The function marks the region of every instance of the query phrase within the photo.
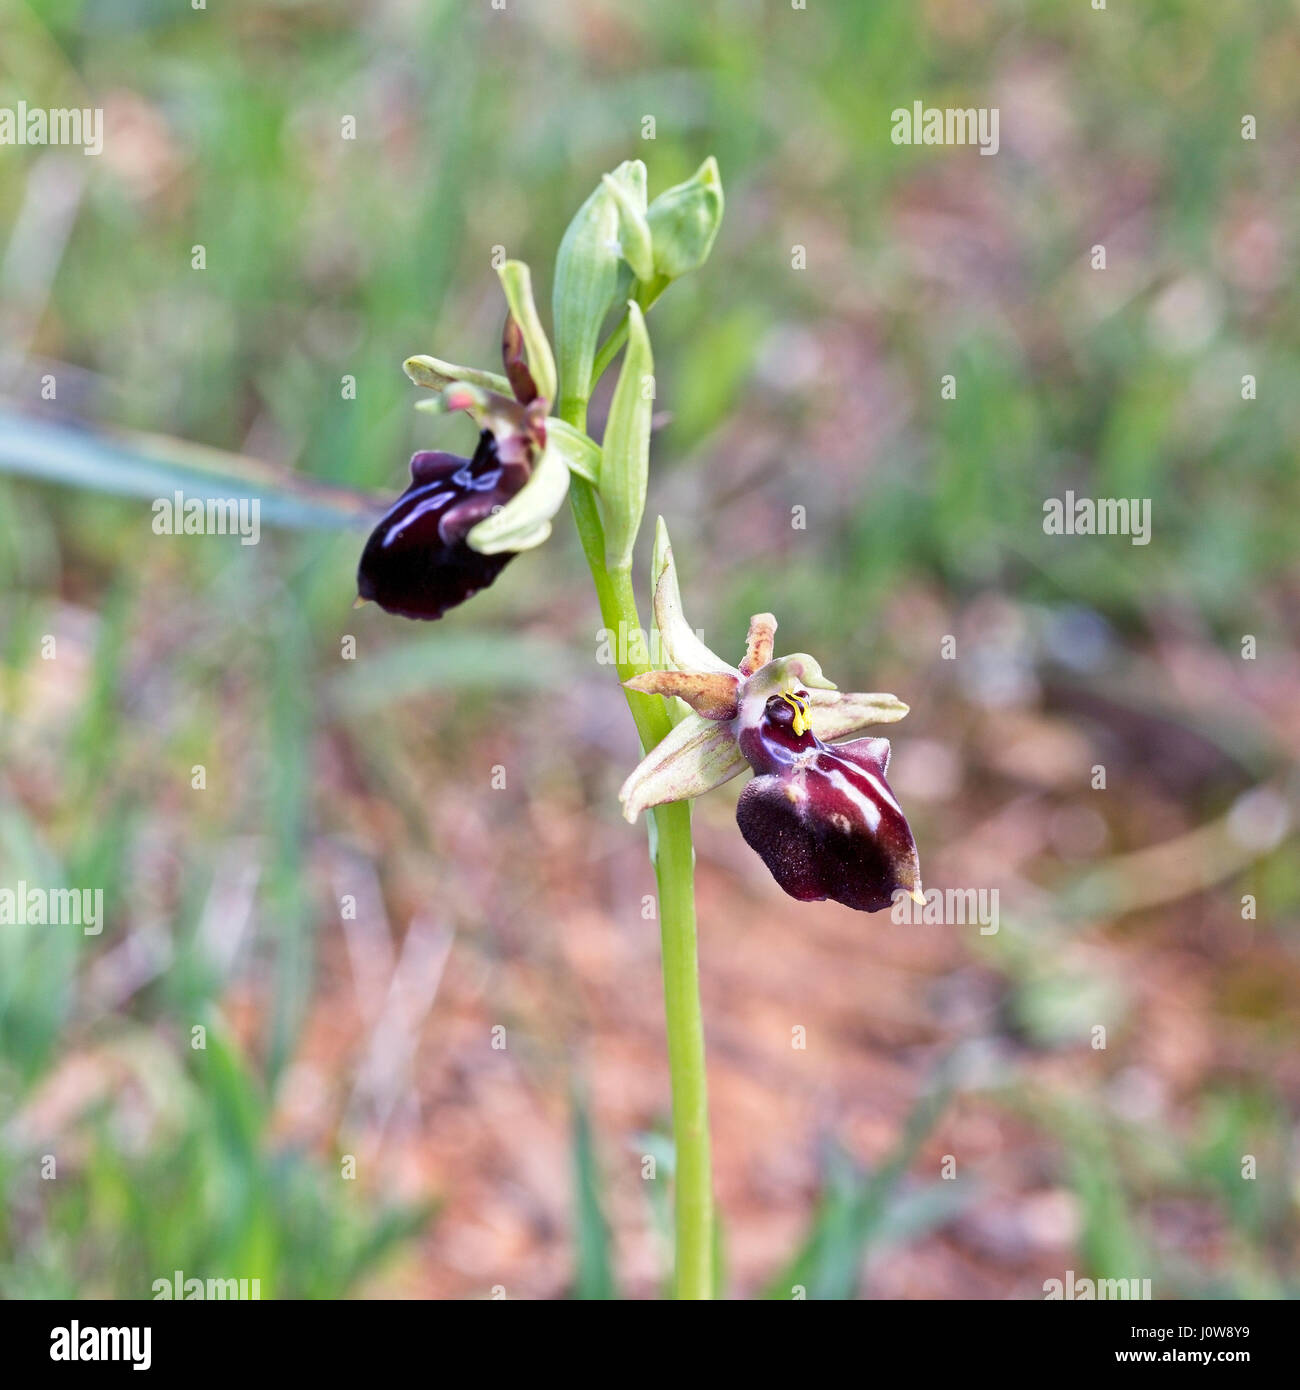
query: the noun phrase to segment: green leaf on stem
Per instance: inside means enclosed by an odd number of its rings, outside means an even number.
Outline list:
[[[630,568],[634,545],[644,510],[648,476],[651,422],[654,400],[653,358],[642,312],[634,302],[629,303],[629,342],[611,404],[603,443],[600,494],[605,509],[607,567],[614,570]]]

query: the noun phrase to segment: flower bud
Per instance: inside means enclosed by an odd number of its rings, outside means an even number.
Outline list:
[[[648,282],[653,276],[654,270],[651,234],[647,220],[646,194],[644,177],[629,186],[629,181],[616,179],[608,175],[602,175],[602,182],[613,196],[619,208],[620,228],[620,243],[623,256],[637,278]]]
[[[702,265],[710,253],[720,225],[724,209],[723,191],[716,160],[710,156],[689,180],[665,191],[650,203],[646,216],[652,238],[655,273],[670,281]]]
[[[560,397],[559,415],[566,416],[575,405],[584,405],[589,398],[592,369],[600,330],[618,292],[623,256],[620,244],[620,205],[604,180],[576,213],[565,233],[557,255],[553,295],[553,308]],[[635,202],[638,187],[644,202],[645,170],[640,161],[627,161],[607,177],[621,184]]]

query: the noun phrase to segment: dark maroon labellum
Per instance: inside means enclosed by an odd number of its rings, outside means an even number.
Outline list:
[[[358,591],[361,598],[374,601],[387,612],[414,619],[436,619],[493,582],[515,552],[484,555],[472,550],[465,539],[470,529],[514,496],[527,481],[531,470],[526,462],[502,462],[492,433],[483,430],[472,460],[441,452],[416,452],[410,463],[412,483],[384,515],[367,541],[358,567]]]
[[[890,745],[884,738],[865,738],[831,746],[818,740],[807,725],[807,692],[771,696],[756,726],[740,730],[739,746],[756,774],[739,799],[736,817],[744,839],[762,858],[783,890],[801,901],[832,899],[857,910],[874,911],[890,906],[895,893],[920,890],[916,846],[907,820],[885,779]]]

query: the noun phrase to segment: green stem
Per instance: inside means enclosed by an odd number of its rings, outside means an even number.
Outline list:
[[[591,375],[591,382],[593,386],[617,355],[626,341],[629,329],[628,315],[626,311],[596,354]],[[642,310],[647,312],[667,287],[669,282],[660,276],[650,282],[637,282],[635,297]],[[562,402],[562,405],[578,405],[578,402]],[[586,407],[584,401],[580,407],[585,412]]]
[[[654,808],[657,836],[655,869],[660,899],[662,961],[676,1160],[676,1294],[679,1299],[712,1299],[714,1292],[714,1228],[704,1031],[699,989],[697,936],[693,878],[694,860],[690,805],[684,801]]]
[[[713,1209],[703,1022],[699,990],[697,936],[694,897],[694,855],[689,803],[677,802],[654,808],[653,862],[659,894],[662,960],[676,1165],[675,1221],[676,1245],[675,1293],[678,1299],[710,1299],[713,1295]],[[575,475],[570,481],[570,499],[582,544],[594,580],[603,621],[615,635],[619,656],[626,651],[628,660],[617,663],[620,681],[649,670],[648,653],[633,650],[632,635],[641,628],[629,569],[608,570],[605,563],[605,541],[593,487]],[[661,698],[624,690],[644,750],[648,752],[670,731],[671,723]],[[564,417],[578,428],[585,428],[585,408],[574,408]]]

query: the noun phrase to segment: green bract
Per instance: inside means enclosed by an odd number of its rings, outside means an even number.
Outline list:
[[[628,569],[631,564],[634,544],[641,522],[646,497],[651,424],[654,399],[653,358],[642,312],[635,302],[630,302],[628,341],[622,368],[612,401],[603,444],[599,490],[605,508],[606,532],[606,565],[611,569]]]

